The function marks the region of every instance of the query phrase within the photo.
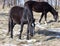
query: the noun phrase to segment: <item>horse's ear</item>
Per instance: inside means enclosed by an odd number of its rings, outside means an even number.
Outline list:
[[[58,16],[58,12],[57,10],[57,14]]]
[[[36,19],[33,19],[34,23]]]
[[[58,11],[57,12],[58,14]]]
[[[58,13],[58,11],[55,12]]]

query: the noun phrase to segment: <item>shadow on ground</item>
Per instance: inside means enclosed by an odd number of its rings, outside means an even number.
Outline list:
[[[51,21],[47,22],[48,24],[56,21],[52,20],[49,20]]]
[[[39,35],[42,34],[46,36],[54,36],[47,39],[43,41],[46,41],[51,40],[57,38],[56,36],[59,36],[60,39],[60,32],[55,32],[47,30],[37,30],[37,32],[36,30],[34,34],[38,33]]]
[[[0,13],[0,15],[8,15],[8,13]]]

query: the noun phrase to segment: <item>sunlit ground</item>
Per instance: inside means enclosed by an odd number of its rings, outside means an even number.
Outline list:
[[[22,34],[22,40],[19,40],[19,37],[20,25],[17,24],[14,28],[14,38],[12,39],[11,40],[10,35],[7,35],[8,29],[8,20],[9,14],[8,13],[10,8],[4,8],[6,9],[1,10],[3,9],[0,9],[0,46],[60,46],[60,38],[57,36],[60,35],[54,32],[49,32],[50,29],[53,28],[55,29],[56,28],[60,28],[60,17],[58,20],[59,22],[52,22],[50,21],[54,20],[52,14],[50,13],[48,13],[47,17],[48,15],[47,19],[48,25],[44,25],[44,18],[42,19],[41,24],[42,26],[43,24],[44,29],[42,28],[40,28],[36,26],[35,29],[35,33],[33,37],[32,36],[30,40],[26,40],[26,36],[27,36],[26,32],[27,28],[27,25],[24,26],[24,30]],[[35,22],[38,22],[41,14],[42,13],[38,13],[34,12],[34,16],[36,20]],[[59,18],[60,16],[60,9],[59,11]],[[57,32],[60,30],[56,29],[56,30]],[[40,25],[39,24],[39,26],[40,26]],[[53,31],[53,30],[52,29],[52,31]]]

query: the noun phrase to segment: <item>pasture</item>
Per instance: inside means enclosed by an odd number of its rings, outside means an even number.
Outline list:
[[[22,30],[24,30],[22,34],[22,38],[20,41],[18,37],[19,37],[20,25],[17,24],[14,28],[14,35],[12,40],[10,37],[10,35],[7,35],[8,29],[8,19],[9,15],[8,17],[9,14],[8,13],[10,8],[4,8],[6,9],[1,10],[3,9],[0,9],[0,46],[60,46],[60,39],[59,35],[60,35],[59,33],[52,32],[53,30],[57,30],[55,31],[59,32],[60,28],[60,8],[58,11],[59,17],[58,22],[53,22],[54,19],[53,18],[52,14],[48,13],[47,22],[48,20],[48,25],[44,25],[44,18],[41,23],[41,27],[39,28],[37,25],[35,28],[35,33],[33,37],[32,36],[30,40],[26,40],[26,34],[27,36],[26,31],[27,25],[24,25],[24,29]],[[34,12],[34,18],[36,19],[35,22],[38,22],[41,14],[42,13],[38,13]],[[52,27],[54,29],[50,31],[49,31]],[[39,26],[40,26],[40,25],[39,24]],[[44,27],[44,28],[43,29],[43,27]]]

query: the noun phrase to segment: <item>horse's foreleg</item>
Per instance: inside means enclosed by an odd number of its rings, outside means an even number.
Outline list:
[[[45,24],[47,24],[47,14],[45,12]]]
[[[23,25],[25,24],[21,23],[21,28],[20,32],[19,39],[21,39],[21,35],[23,30]]]
[[[43,12],[39,21],[39,23],[40,23],[43,17],[44,13]]]
[[[29,40],[29,26],[28,24],[27,31],[27,40]]]

